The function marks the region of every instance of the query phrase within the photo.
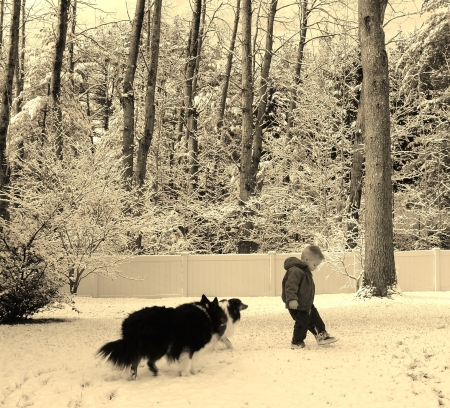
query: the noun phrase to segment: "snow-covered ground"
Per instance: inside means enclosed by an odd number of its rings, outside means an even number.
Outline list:
[[[146,306],[155,305],[173,306],[198,299],[190,298],[160,299],[105,299],[77,298],[76,305],[82,313],[78,315],[69,309],[40,313],[28,324],[0,325],[0,407],[101,407],[205,407],[209,408],[284,407],[423,407],[450,406],[450,292],[410,292],[391,300],[386,299],[356,300],[352,294],[317,295],[315,302],[331,334],[341,338],[336,344],[319,347],[312,336],[308,334],[305,350],[290,350],[290,344],[293,322],[279,297],[241,298],[250,307],[242,313],[242,322],[231,339],[235,349],[229,350],[222,347],[215,353],[203,351],[199,362],[200,374],[179,378],[176,364],[168,365],[164,359],[158,364],[160,372],[158,377],[153,377],[143,361],[140,366],[137,381],[129,381],[129,371],[119,371],[94,356],[97,349],[106,342],[119,338],[121,322],[128,313]]]

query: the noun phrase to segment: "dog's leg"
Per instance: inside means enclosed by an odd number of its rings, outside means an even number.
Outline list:
[[[225,344],[228,349],[233,349],[233,347],[230,341],[227,337],[226,337],[225,336],[221,338],[220,341]]]
[[[218,334],[214,334],[211,339],[210,344],[213,352],[217,351],[217,345],[220,338]]]
[[[191,366],[190,371],[192,374],[196,374],[201,371],[197,368],[198,358],[198,353],[194,353],[191,360]]]
[[[140,360],[140,359],[136,360],[131,364],[131,380],[136,380],[137,376],[137,371]]]
[[[154,361],[152,361],[149,359],[147,363],[148,366],[150,370],[153,374],[155,376],[157,376],[158,372],[158,370],[156,366]]]
[[[183,352],[180,356],[179,361],[181,370],[180,371],[180,376],[189,376],[190,374],[192,362],[189,352]]]

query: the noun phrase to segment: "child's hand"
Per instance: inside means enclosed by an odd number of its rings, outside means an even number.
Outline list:
[[[289,303],[289,308],[292,309],[297,309],[298,305],[298,304],[297,300],[291,300]]]

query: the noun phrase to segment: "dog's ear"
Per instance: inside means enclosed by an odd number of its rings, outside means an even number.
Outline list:
[[[200,304],[201,303],[205,305],[209,304],[210,302],[208,298],[203,294],[201,300]]]
[[[212,304],[214,307],[218,307],[219,303],[218,304],[218,299],[219,298],[215,297],[212,303]]]

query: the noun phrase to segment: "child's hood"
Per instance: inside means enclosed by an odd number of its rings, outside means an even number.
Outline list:
[[[288,257],[284,262],[284,269],[287,270],[292,267],[295,266],[300,268],[304,270],[308,270],[308,267],[306,263],[299,259],[295,257]]]

